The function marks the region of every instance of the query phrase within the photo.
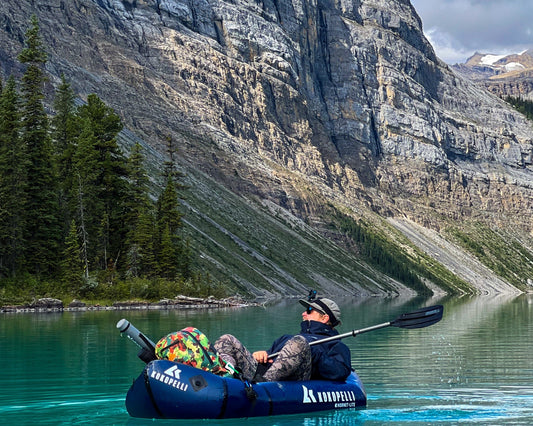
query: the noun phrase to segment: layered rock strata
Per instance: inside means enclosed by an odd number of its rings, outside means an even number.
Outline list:
[[[268,199],[302,217],[320,217],[324,199],[361,215],[368,209],[386,216],[405,217],[437,230],[443,221],[474,218],[531,232],[533,204],[533,149],[531,124],[502,100],[459,76],[438,59],[422,32],[422,23],[408,0],[96,0],[51,0],[32,2],[5,0],[0,5],[0,62],[3,75],[21,72],[16,60],[31,13],[38,16],[49,55],[48,69],[55,84],[63,73],[82,97],[95,91],[123,117],[127,126],[162,153],[167,136],[177,141],[185,164],[202,170],[236,192]]]

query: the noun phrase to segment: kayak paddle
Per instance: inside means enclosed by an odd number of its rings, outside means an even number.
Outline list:
[[[349,332],[310,342],[310,346],[321,344],[327,342],[344,338],[349,336],[354,337],[360,334],[384,328],[391,326],[400,328],[411,329],[427,327],[436,323],[442,319],[443,313],[443,305],[435,305],[428,307],[419,309],[412,312],[403,314],[392,321],[372,326],[358,330],[353,330]],[[270,355],[267,358],[272,358],[278,355],[279,351],[275,353]]]

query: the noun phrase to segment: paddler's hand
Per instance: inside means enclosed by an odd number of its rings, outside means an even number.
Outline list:
[[[254,358],[258,363],[263,363],[261,364],[268,363],[272,363],[273,361],[272,359],[268,359],[268,353],[265,351],[257,351],[252,354]]]

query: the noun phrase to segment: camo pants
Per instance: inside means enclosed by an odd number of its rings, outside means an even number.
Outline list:
[[[262,375],[262,379],[266,381],[286,381],[309,380],[311,375],[311,352],[310,347],[306,339],[302,336],[297,335],[288,340],[272,363],[268,364],[260,364],[254,359],[252,355],[237,338],[229,334],[224,334],[214,343],[214,347],[223,360],[230,363],[242,372],[244,378],[248,380],[253,380],[257,373]]]

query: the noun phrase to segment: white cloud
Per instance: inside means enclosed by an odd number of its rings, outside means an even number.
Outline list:
[[[422,19],[425,33],[435,49],[438,56],[448,63],[463,62],[476,51],[484,53],[501,54],[515,53],[533,47],[533,34],[531,24],[533,16],[533,1],[529,0],[410,0]]]
[[[465,62],[473,53],[473,52],[465,50],[460,44],[455,41],[451,35],[441,32],[436,27],[426,30],[425,35],[428,40],[433,46],[438,57],[449,64]]]

